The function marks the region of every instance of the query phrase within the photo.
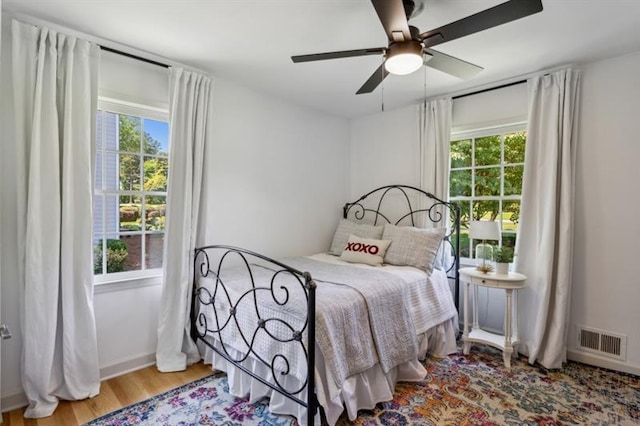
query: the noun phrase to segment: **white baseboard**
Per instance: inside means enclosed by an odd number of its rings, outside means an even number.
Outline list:
[[[143,355],[129,358],[100,368],[100,380],[102,381],[129,373],[156,364],[155,353]],[[2,397],[0,401],[2,412],[10,411],[27,406],[28,405],[28,401],[23,391],[18,393]]]
[[[28,406],[28,401],[24,392],[20,392],[15,394],[6,396],[1,398],[1,402],[0,402],[2,409],[2,413]]]
[[[567,352],[567,359],[569,360],[616,371],[640,376],[640,365],[636,365],[615,360],[603,357],[597,355],[576,350],[569,349]]]
[[[100,377],[102,381],[129,373],[152,365],[155,365],[156,361],[155,353],[154,353],[128,358],[112,364],[100,368]]]

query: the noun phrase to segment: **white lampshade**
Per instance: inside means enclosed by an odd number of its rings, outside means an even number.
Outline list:
[[[478,240],[500,240],[500,231],[498,222],[494,221],[470,221],[470,227],[469,234],[470,238]]]

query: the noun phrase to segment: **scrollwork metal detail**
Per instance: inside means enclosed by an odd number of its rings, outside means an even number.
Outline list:
[[[418,188],[406,185],[388,185],[376,189],[362,196],[355,201],[347,203],[343,206],[343,218],[365,223],[376,225],[388,223],[394,225],[407,224],[415,227],[420,217],[424,217],[422,226],[430,225],[448,228],[443,240],[443,244],[450,248],[453,260],[446,271],[448,277],[454,281],[454,302],[457,310],[459,301],[459,275],[458,271],[460,266],[460,210],[457,204],[444,201],[429,193]],[[389,208],[394,200],[390,200],[396,195],[399,195],[400,203],[396,199],[395,208],[401,203],[400,214],[392,215],[393,209]],[[419,207],[415,207],[411,198],[417,199]]]

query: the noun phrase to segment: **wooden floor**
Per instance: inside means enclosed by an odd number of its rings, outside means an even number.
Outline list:
[[[100,394],[93,398],[75,402],[62,401],[52,416],[40,419],[26,419],[22,416],[25,408],[3,413],[3,426],[71,426],[80,425],[108,413],[159,394],[179,386],[212,374],[211,366],[200,363],[188,367],[187,371],[171,373],[159,373],[155,366],[148,367],[122,376],[101,382]]]

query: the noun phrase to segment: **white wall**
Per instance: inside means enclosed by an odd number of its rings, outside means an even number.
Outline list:
[[[348,199],[349,129],[347,120],[328,116],[250,91],[232,83],[214,80],[213,97],[214,134],[206,155],[206,188],[202,242],[240,245],[273,256],[314,253],[327,250],[340,214],[342,204]],[[160,288],[159,279],[148,279],[141,287],[130,288],[125,284],[103,286],[96,290],[94,299],[101,373],[105,378],[154,361]],[[15,163],[9,130],[3,126],[0,157],[1,246],[2,321],[11,326],[15,337],[2,345],[2,409],[7,410],[24,403],[20,374],[20,337],[19,284],[14,266],[18,262],[15,251],[5,249],[16,246],[15,223]],[[120,66],[115,56],[106,54],[100,95],[120,98],[135,103],[148,103],[159,108],[166,107],[167,87],[154,78],[126,80],[136,69],[166,77],[166,70],[134,61]],[[0,85],[0,113],[4,125],[11,116],[11,82],[4,77]],[[10,43],[7,26],[3,24],[2,75],[7,76]],[[155,89],[143,90],[143,84],[152,84]]]
[[[638,306],[640,299],[640,221],[638,217],[640,202],[638,187],[640,180],[640,144],[638,140],[640,133],[640,52],[586,65],[583,69],[581,111],[577,159],[573,280],[570,323],[569,348],[575,348],[577,339],[575,325],[578,324],[628,336],[627,359],[621,367],[640,375],[640,310]],[[604,362],[597,359],[586,359],[588,363]],[[571,357],[581,356],[581,353],[572,352]],[[622,368],[616,364],[609,368]]]
[[[640,145],[637,141],[640,130],[640,105],[640,52],[583,66],[580,127],[577,159],[575,225],[575,246],[569,336],[569,358],[597,365],[640,374],[640,311],[636,308],[640,297],[640,263],[636,259],[640,249],[640,222],[637,217],[640,205],[636,186],[640,180]],[[419,175],[415,106],[354,119],[351,124],[351,197],[360,195],[362,191],[380,184],[396,183],[417,184]],[[519,121],[526,118],[527,102],[526,83],[455,100],[453,108],[453,130],[492,126],[500,122]],[[576,323],[628,336],[626,361],[616,362],[576,351]],[[498,292],[480,291],[480,320],[489,328],[502,330],[503,298]]]
[[[351,140],[351,160],[350,171],[351,177],[350,198],[354,199],[371,190],[384,185],[393,184],[403,184],[415,186],[419,186],[420,172],[418,158],[420,153],[417,116],[417,107],[412,105],[400,109],[382,112],[352,120],[350,128]]]
[[[347,120],[333,117],[266,97],[227,81],[217,80],[214,85],[214,126],[213,145],[206,153],[205,185],[207,189],[201,217],[204,222],[201,244],[227,244],[251,248],[272,256],[309,254],[327,250],[348,194],[349,140]]]

